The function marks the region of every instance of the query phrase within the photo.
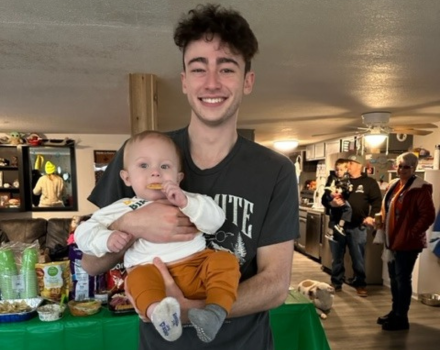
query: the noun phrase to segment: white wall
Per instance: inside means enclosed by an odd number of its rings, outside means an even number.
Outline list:
[[[78,211],[42,212],[10,213],[6,214],[8,219],[17,218],[35,218],[39,217],[44,218],[68,218],[74,215],[84,215],[92,213],[98,208],[86,199],[95,185],[94,164],[94,150],[118,150],[123,143],[131,135],[106,135],[84,134],[44,134],[48,139],[63,139],[67,136],[75,141],[76,163],[78,198]],[[7,219],[3,214],[1,218]]]

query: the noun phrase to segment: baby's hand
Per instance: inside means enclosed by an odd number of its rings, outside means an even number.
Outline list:
[[[166,181],[161,185],[163,186],[162,190],[165,194],[170,203],[181,208],[187,207],[186,206],[188,201],[186,196],[183,191],[179,186],[179,185],[171,181]]]
[[[107,247],[110,252],[117,253],[123,250],[131,240],[131,235],[127,233],[115,230],[110,235],[107,241]]]

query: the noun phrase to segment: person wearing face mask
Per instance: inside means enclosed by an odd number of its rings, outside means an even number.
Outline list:
[[[414,153],[406,152],[396,158],[397,172],[398,178],[390,183],[383,199],[381,211],[383,224],[382,229],[385,236],[385,246],[383,258],[387,263],[390,280],[392,300],[392,307],[389,313],[378,318],[377,323],[381,325],[383,330],[390,331],[409,329],[408,312],[410,307],[412,292],[412,273],[417,257],[427,245],[426,231],[435,220],[435,209],[432,197],[433,186],[415,175],[419,159]]]

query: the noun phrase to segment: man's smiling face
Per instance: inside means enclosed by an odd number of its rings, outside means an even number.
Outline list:
[[[195,118],[202,123],[213,126],[219,125],[231,120],[235,123],[241,101],[243,96],[251,93],[254,80],[254,72],[245,73],[245,63],[242,55],[232,53],[227,44],[222,43],[218,37],[214,37],[210,42],[204,38],[189,43],[184,54],[185,71],[181,73],[182,88],[187,97],[192,110],[191,119]]]

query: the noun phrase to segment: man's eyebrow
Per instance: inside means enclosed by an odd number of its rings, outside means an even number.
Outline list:
[[[208,60],[206,58],[202,57],[197,57],[195,58],[194,58],[188,61],[188,65],[193,63],[198,62],[206,64],[208,63]]]
[[[238,62],[234,59],[226,57],[221,57],[216,60],[217,64],[230,63],[235,64],[233,65],[239,66]],[[208,64],[208,62],[207,58],[201,57],[196,57],[188,61],[188,65],[197,62],[205,64]]]
[[[222,57],[217,59],[217,64],[228,63],[232,63],[237,66],[239,66],[238,62],[234,59],[226,57]]]

